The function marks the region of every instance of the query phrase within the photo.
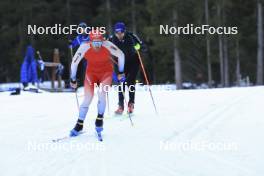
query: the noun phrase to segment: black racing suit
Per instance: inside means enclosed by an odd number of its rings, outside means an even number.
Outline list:
[[[126,32],[124,36],[123,40],[120,41],[115,35],[110,37],[110,41],[114,43],[116,46],[122,50],[125,56],[125,67],[124,71],[126,78],[126,83],[128,87],[129,85],[129,102],[127,103],[135,103],[135,89],[136,77],[139,70],[139,64],[140,64],[138,56],[134,46],[138,44],[142,44],[142,43],[137,36],[132,33],[128,32]],[[122,85],[124,87],[119,86],[119,91],[118,95],[119,99],[118,105],[124,107],[124,96],[123,91],[125,91],[125,85],[123,82]]]

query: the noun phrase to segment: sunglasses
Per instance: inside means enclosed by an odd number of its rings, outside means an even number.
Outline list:
[[[95,47],[101,47],[103,42],[101,41],[92,41],[92,46]]]

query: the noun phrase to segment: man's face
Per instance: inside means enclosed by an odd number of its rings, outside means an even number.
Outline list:
[[[119,40],[123,40],[124,36],[125,33],[123,32],[117,32],[115,34],[116,36]]]
[[[98,51],[98,49],[99,51],[101,47],[103,42],[100,40],[99,40],[96,39],[92,41],[91,44],[94,49]]]

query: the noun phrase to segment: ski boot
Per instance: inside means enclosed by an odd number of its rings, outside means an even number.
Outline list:
[[[128,114],[132,114],[134,111],[134,103],[128,103],[128,111],[127,109]]]
[[[122,115],[124,110],[124,106],[121,106],[119,105],[117,110],[115,112],[116,115]]]
[[[103,115],[98,114],[98,118],[97,116],[95,123],[95,128],[97,136],[99,141],[103,141],[101,133],[103,130]]]
[[[75,126],[70,132],[70,136],[73,137],[78,136],[82,130],[83,128],[83,120],[78,119],[78,120]]]

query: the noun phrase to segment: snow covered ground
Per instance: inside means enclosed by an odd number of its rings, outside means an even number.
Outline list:
[[[133,119],[135,126],[131,127],[129,120],[125,118],[119,118],[112,115],[116,105],[117,96],[115,92],[110,92],[110,111],[106,110],[106,116],[103,142],[98,142],[94,133],[94,119],[96,115],[96,104],[97,98],[94,99],[86,119],[84,129],[87,133],[75,138],[55,143],[51,140],[67,135],[74,125],[77,119],[77,109],[74,93],[41,93],[37,94],[25,92],[17,96],[10,96],[8,92],[0,93],[0,160],[1,176],[25,176],[29,175],[42,176],[63,176],[67,175],[104,176],[221,176],[262,176],[264,172],[264,142],[263,138],[264,130],[264,87],[251,87],[249,88],[238,88],[203,90],[161,91],[153,91],[159,112],[159,117],[155,115],[148,92],[144,91],[137,92],[136,105],[136,111]],[[81,102],[83,92],[78,93]]]

